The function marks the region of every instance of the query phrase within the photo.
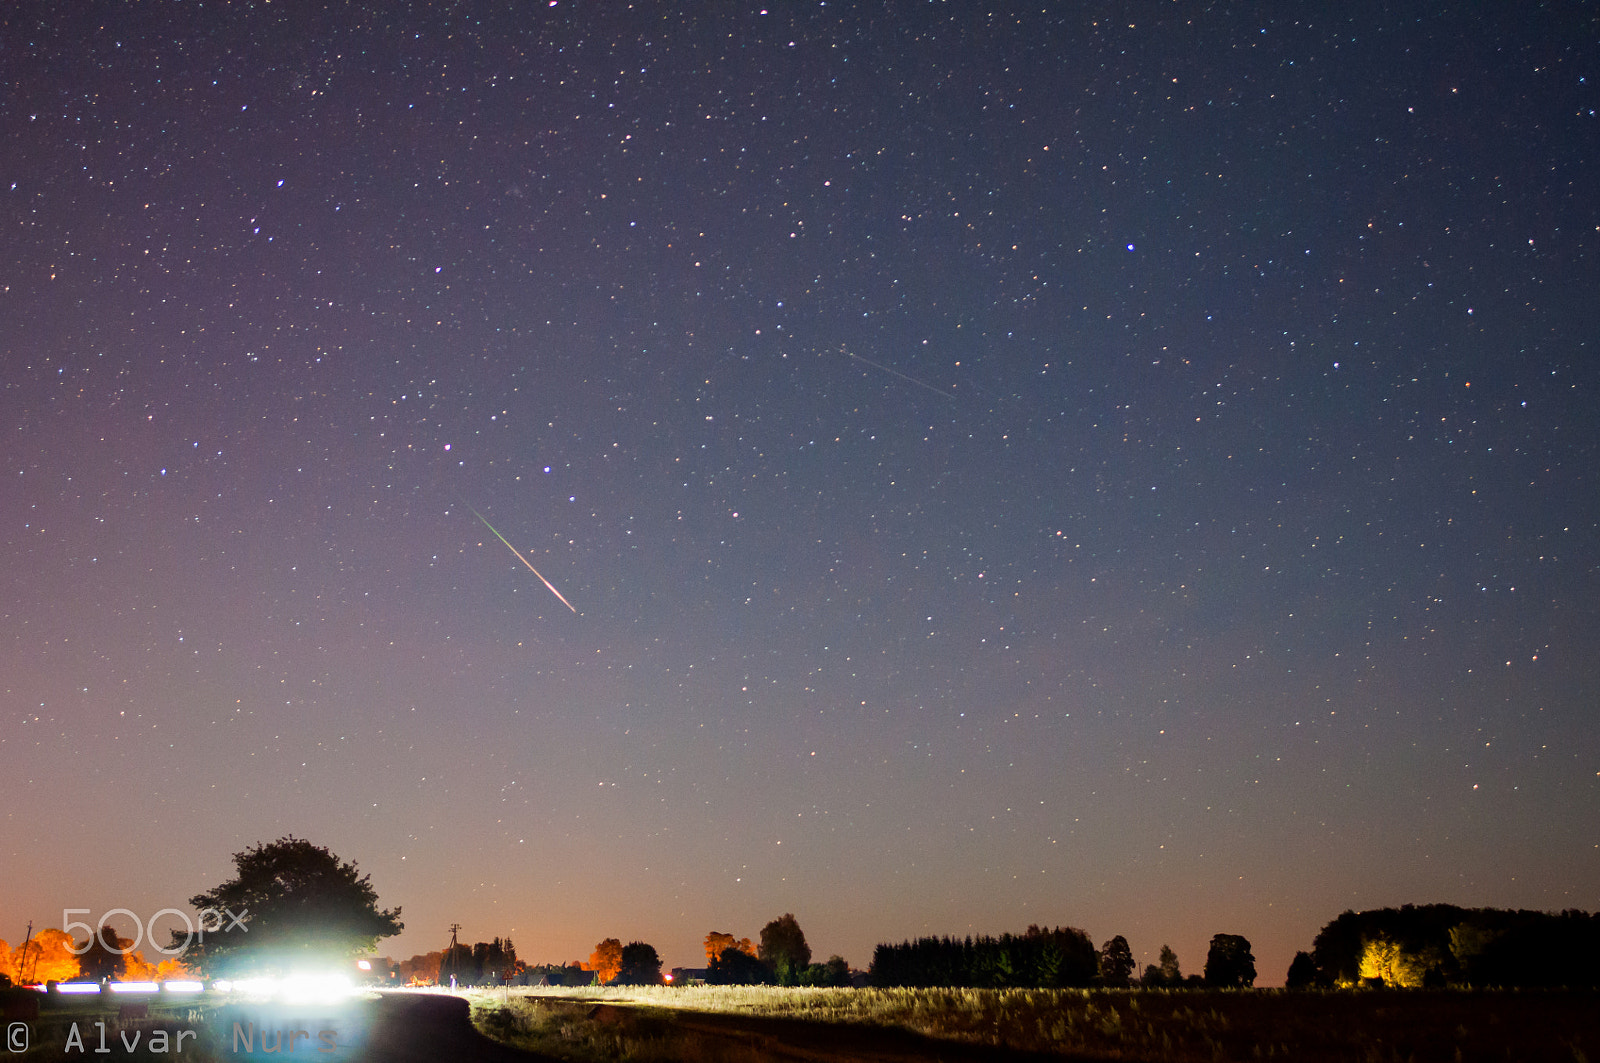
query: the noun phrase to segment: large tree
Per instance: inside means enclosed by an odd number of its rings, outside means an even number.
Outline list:
[[[1179,961],[1174,951],[1164,943],[1160,949],[1158,957],[1158,968],[1162,984],[1171,987],[1182,985],[1183,977]]]
[[[622,966],[622,954],[623,946],[619,939],[607,938],[597,944],[589,962],[591,969],[595,972],[597,981],[602,985],[607,984],[616,977]]]
[[[282,972],[306,966],[343,962],[372,949],[380,939],[398,934],[403,928],[399,909],[380,910],[369,876],[360,875],[354,863],[342,861],[325,848],[291,836],[235,853],[236,877],[189,900],[201,913],[205,931],[191,939],[174,933],[174,945],[188,942],[183,963],[211,977],[228,974]]]
[[[1250,943],[1244,936],[1218,933],[1212,937],[1204,970],[1205,985],[1212,988],[1243,988],[1252,987],[1257,975]]]
[[[83,950],[79,956],[80,969],[78,977],[91,981],[115,980],[125,967],[125,961],[135,942],[129,939],[121,938],[111,926],[103,926],[79,947]]]
[[[1285,985],[1287,989],[1295,990],[1312,988],[1318,985],[1323,979],[1310,953],[1303,951],[1296,951],[1287,973]]]
[[[1117,935],[1103,944],[1099,957],[1099,972],[1102,983],[1106,986],[1116,988],[1124,988],[1128,987],[1137,968],[1129,944],[1124,936]]]
[[[810,964],[811,951],[793,914],[787,913],[763,926],[760,933],[759,958],[773,969],[780,985],[796,985],[803,970]]]
[[[649,944],[635,941],[623,946],[620,953],[621,967],[612,984],[629,985],[658,985],[662,983],[661,967],[662,963],[656,950]]]

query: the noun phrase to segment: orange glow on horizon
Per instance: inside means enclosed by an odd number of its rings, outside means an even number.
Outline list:
[[[51,981],[69,981],[77,976],[80,970],[79,958],[70,951],[76,943],[70,935],[60,929],[48,928],[40,931],[30,940],[13,948],[0,939],[0,974],[5,974],[16,984],[41,984]]]

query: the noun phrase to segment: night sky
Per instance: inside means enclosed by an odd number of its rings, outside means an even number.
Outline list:
[[[0,13],[0,653],[0,938],[61,924],[64,907],[154,914],[230,878],[236,850],[293,833],[355,861],[408,926],[389,956],[509,935],[526,961],[576,960],[605,937],[652,942],[668,965],[699,965],[708,930],[747,935],[793,911],[815,952],[866,966],[876,942],[1063,925],[1128,938],[1142,966],[1167,942],[1194,973],[1214,932],[1245,934],[1269,985],[1340,911],[1408,903],[1600,909],[1600,478],[1600,25],[1593,4],[976,4],[224,3],[9,2]],[[476,509],[574,606],[571,612],[473,513]]]

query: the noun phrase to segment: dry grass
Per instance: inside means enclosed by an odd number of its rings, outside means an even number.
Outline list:
[[[707,1063],[759,1063],[770,1058],[756,1046],[720,1038],[708,1038],[697,1030],[681,1028],[654,1008],[619,1008],[586,1000],[541,999],[532,995],[513,995],[506,1004],[497,993],[488,993],[472,1000],[472,1021],[483,1033],[503,1043],[558,1059],[576,1061],[628,1061],[632,1063],[665,1063],[682,1060],[703,1060]]]
[[[760,1060],[796,1057],[778,1046],[792,1044],[799,1022],[832,1025],[826,1036],[833,1058],[851,1059],[851,1044],[874,1030],[898,1029],[949,1045],[1109,1060],[1160,1060],[1178,1063],[1268,1059],[1378,1063],[1467,1063],[1509,1060],[1584,1063],[1600,1048],[1600,995],[1590,992],[1365,992],[854,989],[782,989],[770,987],[629,988],[519,990],[503,1003],[498,992],[475,1002],[474,1019],[492,1036],[568,1060]],[[716,1023],[725,1036],[707,1047],[707,1025],[691,1015],[744,1016]],[[730,1044],[726,1034],[741,1027],[752,1035],[741,1045]],[[719,1046],[739,1049],[734,1055],[706,1054]]]

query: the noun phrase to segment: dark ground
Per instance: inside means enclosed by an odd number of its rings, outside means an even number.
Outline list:
[[[388,993],[327,1005],[299,1005],[277,1001],[229,1003],[217,1008],[202,1000],[172,1002],[163,999],[102,1001],[99,997],[36,1001],[31,1014],[16,1016],[29,1027],[30,1052],[0,1057],[35,1063],[59,1060],[157,1060],[191,1063],[299,1058],[334,1063],[436,1063],[441,1060],[468,1063],[543,1063],[551,1058],[517,1050],[488,1039],[472,1028],[467,1000],[443,993]],[[153,1054],[148,1048],[156,1030],[167,1030],[166,1051]],[[198,1034],[177,1040],[177,1032],[192,1029]],[[122,1009],[144,1004],[146,1015]],[[252,1043],[246,1046],[239,1037],[247,1029]],[[70,1041],[75,1025],[81,1050]],[[318,1039],[325,1030],[329,1040]]]
[[[488,1039],[474,1029],[470,1021],[468,1002],[463,998],[440,994],[387,993],[374,1003],[370,1035],[364,1052],[351,1058],[372,1063],[433,1063],[437,1061],[461,1061],[465,1063],[543,1063],[553,1058],[510,1048]]]

